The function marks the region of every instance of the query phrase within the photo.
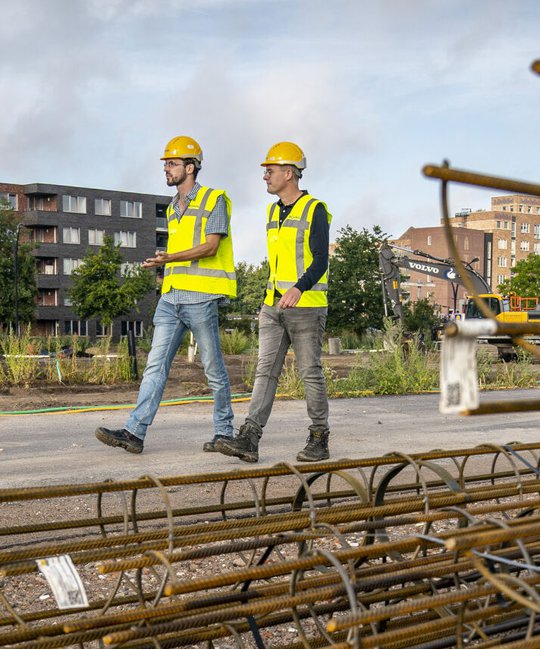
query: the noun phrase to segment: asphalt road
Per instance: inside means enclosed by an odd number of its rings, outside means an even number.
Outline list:
[[[144,453],[137,455],[103,445],[94,437],[94,430],[101,425],[118,429],[125,421],[128,410],[102,411],[72,414],[12,415],[0,417],[0,488],[24,487],[136,478],[149,474],[159,477],[232,470],[256,466],[219,454],[202,453],[202,443],[212,436],[212,403],[161,407],[147,437]],[[439,414],[437,394],[335,400],[331,402],[331,459],[373,457],[396,451],[411,453],[443,448],[448,449],[467,448],[486,443],[540,442],[539,412],[527,412],[469,417]],[[268,466],[284,461],[295,463],[296,453],[304,446],[308,424],[304,401],[277,401],[261,442],[259,466]],[[480,400],[527,399],[538,398],[538,390],[517,390],[508,392],[483,393]],[[242,423],[247,412],[248,403],[234,403],[236,428]]]

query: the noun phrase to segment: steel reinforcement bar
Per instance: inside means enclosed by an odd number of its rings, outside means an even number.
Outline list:
[[[146,476],[138,480],[0,491],[2,513],[0,559],[0,645],[23,649],[48,649],[72,646],[173,647],[214,644],[284,647],[379,647],[431,649],[466,644],[487,648],[506,641],[520,647],[534,646],[540,602],[540,487],[539,470],[540,444],[508,444],[408,455],[396,453],[380,457],[297,466],[287,465],[218,474],[161,478]],[[87,594],[87,604],[64,608],[73,584],[43,577],[40,563],[70,560]]]

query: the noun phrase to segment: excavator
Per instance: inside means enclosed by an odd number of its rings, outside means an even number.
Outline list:
[[[459,285],[465,286],[463,279],[457,272],[451,259],[442,259],[419,250],[412,250],[383,242],[379,251],[379,264],[383,285],[383,291],[388,298],[394,315],[398,319],[403,319],[403,308],[400,275],[402,268],[452,282],[455,303]],[[538,298],[523,298],[513,295],[507,297],[494,293],[488,283],[469,263],[464,261],[463,265],[474,290],[494,314],[497,320],[504,322],[540,321],[540,309],[538,305]],[[495,336],[478,341],[496,345],[500,359],[508,360],[515,357],[515,347],[508,336]],[[468,297],[462,316],[466,319],[483,318],[484,316],[472,297]],[[428,261],[413,259],[406,255],[397,256],[394,250],[402,250],[417,257],[422,257]],[[530,342],[540,345],[540,339],[531,339]],[[386,312],[386,298],[384,302]]]

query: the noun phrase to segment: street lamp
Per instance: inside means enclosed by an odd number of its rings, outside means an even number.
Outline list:
[[[19,238],[20,232],[24,226],[25,227],[23,223],[18,223],[16,229],[15,241],[14,256],[14,286],[15,308],[15,330],[17,337],[20,333],[19,322],[19,311],[18,288],[18,258]]]

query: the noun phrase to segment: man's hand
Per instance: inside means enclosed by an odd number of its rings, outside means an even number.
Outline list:
[[[146,268],[153,268],[161,266],[165,264],[170,261],[171,261],[170,256],[167,252],[163,251],[155,251],[155,257],[146,259],[142,262],[142,266]]]
[[[277,307],[283,309],[295,307],[299,301],[303,293],[296,287],[291,287],[293,288],[288,289],[286,293],[282,296],[277,305]]]

